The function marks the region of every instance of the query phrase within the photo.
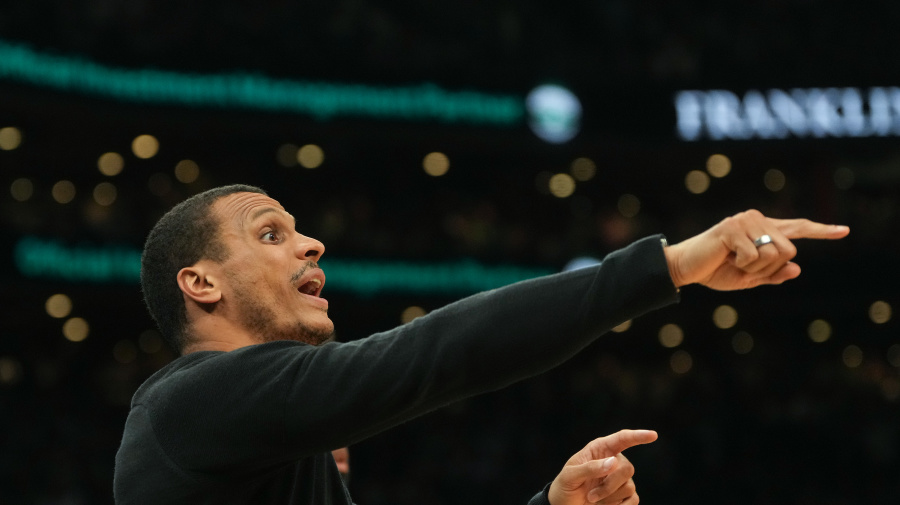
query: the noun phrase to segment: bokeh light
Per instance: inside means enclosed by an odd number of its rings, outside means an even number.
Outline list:
[[[710,185],[710,178],[705,172],[698,170],[692,170],[685,176],[685,186],[692,194],[700,194],[706,192]]]
[[[617,209],[621,215],[627,218],[633,218],[640,212],[641,206],[641,202],[635,195],[629,194],[624,194],[617,200]]]
[[[312,144],[308,144],[299,148],[297,152],[297,162],[303,167],[309,169],[315,169],[322,165],[324,161],[324,151],[318,145]]]
[[[566,198],[572,195],[574,192],[576,184],[574,178],[568,174],[564,173],[558,173],[549,178],[548,185],[550,193],[557,198]]]
[[[743,355],[750,353],[753,348],[755,343],[752,335],[744,331],[738,331],[732,338],[731,344],[735,353]]]
[[[528,93],[525,99],[526,110],[528,111],[528,125],[538,137],[550,143],[557,144],[567,142],[580,132],[581,124],[582,106],[579,99],[570,90],[555,84],[544,84],[538,86]]]
[[[896,368],[900,368],[900,344],[892,344],[888,349],[886,354],[887,360],[890,365]]]
[[[146,135],[141,135],[135,138],[132,143],[132,151],[136,157],[143,159],[148,159],[153,157],[158,153],[159,147],[159,142],[154,136],[145,134]]]
[[[9,356],[0,357],[0,384],[7,386],[11,386],[16,384],[21,381],[23,373],[23,368],[21,363],[16,358]]]
[[[428,175],[436,177],[444,175],[448,172],[450,165],[448,157],[444,153],[438,152],[431,152],[424,157],[422,165],[424,170]]]
[[[632,320],[628,320],[612,328],[612,331],[616,333],[621,333],[626,331],[631,328],[632,324]]]
[[[786,186],[786,176],[782,171],[773,168],[765,172],[764,179],[764,184],[767,189],[773,192],[781,191]]]
[[[415,319],[426,315],[426,311],[422,307],[416,306],[410,306],[403,310],[401,314],[401,323],[405,324]]]
[[[596,174],[596,165],[594,161],[585,157],[579,157],[573,161],[570,167],[570,172],[574,179],[584,182],[593,178]]]
[[[119,154],[115,152],[108,152],[101,155],[98,159],[97,163],[98,169],[103,175],[110,176],[115,176],[121,173],[124,168],[124,158]]]
[[[70,314],[73,306],[71,299],[66,294],[54,294],[47,299],[45,303],[45,309],[48,315],[58,319],[66,317]]]
[[[893,402],[900,398],[900,380],[894,377],[886,377],[881,383],[882,393],[886,400]]]
[[[18,148],[21,144],[22,140],[22,133],[17,127],[5,127],[0,129],[0,149],[8,151]]]
[[[65,180],[61,180],[54,184],[51,190],[51,193],[55,201],[61,204],[66,204],[74,200],[76,193],[75,185],[71,181]]]
[[[108,206],[113,204],[117,197],[117,189],[112,183],[106,182],[101,182],[95,186],[93,193],[93,197],[96,203],[102,206]]]
[[[842,358],[844,365],[850,368],[857,368],[863,363],[863,352],[857,345],[849,345],[842,351]]]
[[[737,323],[738,317],[737,310],[728,305],[721,305],[714,310],[713,315],[713,321],[716,327],[723,329],[732,328]]]
[[[871,321],[877,324],[883,324],[888,322],[892,316],[892,309],[891,305],[884,301],[877,301],[872,303],[868,312]]]
[[[731,161],[727,156],[720,154],[713,154],[707,159],[706,166],[707,172],[713,177],[720,178],[724,177],[730,173],[732,165],[731,166]]]
[[[279,164],[284,167],[292,167],[298,164],[298,154],[299,148],[296,144],[287,143],[280,146],[276,152],[276,159]]]
[[[685,374],[689,372],[693,365],[693,360],[691,355],[687,351],[679,350],[674,352],[670,358],[670,366],[673,372],[677,374]]]
[[[186,159],[178,162],[175,167],[174,171],[175,177],[179,182],[186,184],[192,183],[198,179],[200,172],[198,164],[192,160]]]
[[[826,341],[831,337],[832,331],[831,325],[826,320],[818,319],[811,322],[808,327],[808,336],[813,342],[822,343]]]
[[[34,188],[32,181],[27,178],[18,178],[11,183],[10,190],[11,195],[16,201],[23,202],[28,200],[33,196]]]
[[[89,325],[85,319],[78,317],[74,317],[69,319],[63,324],[62,331],[65,338],[70,341],[75,342],[80,342],[86,339],[89,333]]]
[[[658,333],[658,338],[661,345],[667,348],[673,348],[679,346],[683,341],[684,336],[683,331],[677,324],[670,323],[661,327]]]

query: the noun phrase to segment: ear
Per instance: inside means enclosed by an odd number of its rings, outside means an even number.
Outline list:
[[[186,296],[198,303],[207,304],[217,303],[221,298],[222,294],[215,274],[213,270],[207,262],[201,261],[194,265],[181,269],[177,275],[177,281],[180,289]]]

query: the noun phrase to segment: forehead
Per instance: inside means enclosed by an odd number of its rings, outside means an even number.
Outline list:
[[[279,202],[266,195],[258,193],[241,192],[224,196],[215,202],[214,208],[221,218],[224,225],[229,228],[233,227],[244,228],[262,216],[271,213],[276,213],[288,218],[292,218]]]

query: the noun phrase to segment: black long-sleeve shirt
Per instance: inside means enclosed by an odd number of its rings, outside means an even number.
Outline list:
[[[329,451],[356,443],[384,430],[458,400],[497,389],[545,371],[565,361],[616,324],[677,300],[658,236],[644,239],[606,257],[601,265],[526,281],[468,297],[395,329],[350,342],[314,346],[291,341],[264,343],[227,352],[201,351],[179,357],[147,380],[134,396],[116,461],[114,491],[118,505],[216,503],[316,505],[348,505],[352,503]]]

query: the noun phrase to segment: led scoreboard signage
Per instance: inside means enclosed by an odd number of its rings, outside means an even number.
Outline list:
[[[900,87],[873,87],[865,90],[858,88],[842,88],[772,89],[766,91],[750,90],[740,96],[732,91],[722,90],[695,91],[689,90],[677,92],[674,99],[677,117],[676,127],[678,136],[685,141],[720,140],[780,139],[791,137],[872,137],[900,135]]]

